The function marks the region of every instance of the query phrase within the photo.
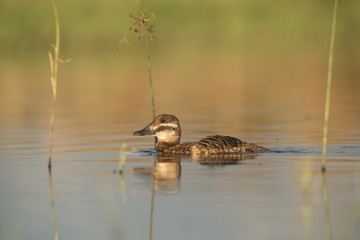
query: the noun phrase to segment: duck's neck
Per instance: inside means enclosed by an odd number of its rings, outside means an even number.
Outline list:
[[[180,144],[180,140],[179,136],[178,138],[173,137],[175,138],[169,139],[167,140],[169,141],[164,141],[165,140],[159,139],[157,140],[156,147],[157,151],[164,152],[168,152],[165,150],[167,150],[171,148]]]

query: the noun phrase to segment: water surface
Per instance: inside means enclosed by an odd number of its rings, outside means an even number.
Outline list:
[[[131,135],[132,131],[139,129],[149,122],[151,117],[140,119],[135,115],[125,116],[120,112],[108,112],[107,108],[86,114],[62,114],[61,111],[71,111],[72,105],[59,105],[55,129],[52,179],[57,227],[60,239],[149,239],[151,221],[152,239],[237,239],[241,238],[256,239],[303,239],[326,238],[320,165],[321,148],[320,143],[321,131],[313,132],[308,120],[282,119],[280,123],[273,122],[264,125],[256,121],[243,125],[239,119],[233,118],[238,113],[232,108],[222,110],[222,116],[203,113],[179,116],[183,130],[183,141],[198,139],[209,134],[228,134],[272,148],[271,152],[247,155],[233,159],[207,159],[200,161],[185,157],[162,158],[153,153],[153,139],[149,137],[136,137]],[[47,166],[48,117],[44,108],[39,107],[30,111],[25,119],[16,113],[8,114],[12,121],[2,117],[1,140],[0,183],[1,239],[51,239],[53,235]],[[335,238],[354,239],[358,236],[360,167],[359,125],[350,125],[336,133],[333,143],[329,147],[327,181],[331,227]],[[123,175],[116,174],[119,158],[126,159]],[[256,119],[261,114],[257,111],[249,112],[245,118]],[[153,161],[157,159],[156,174],[152,177]],[[150,215],[153,206],[152,220]]]
[[[118,1],[58,1],[62,37],[61,57],[73,61],[59,66],[58,94],[55,113],[53,164],[51,179],[47,170],[49,127],[51,108],[51,92],[47,51],[54,40],[53,19],[50,3],[42,2],[24,4],[6,0],[1,5],[0,58],[0,239],[54,239],[54,212],[59,239],[327,239],[322,176],[320,172],[323,122],[332,3],[308,1],[301,3],[270,3],[266,1],[191,1],[171,2],[155,1],[149,8],[157,15],[156,34],[152,59],[156,112],[175,114],[181,121],[182,141],[195,141],[205,136],[217,134],[229,135],[270,148],[270,152],[237,156],[227,159],[208,159],[194,160],[188,157],[159,156],[153,153],[154,138],[132,136],[132,132],[140,129],[152,121],[144,45],[130,37],[131,45],[116,52],[115,47],[129,25],[128,15],[136,12],[136,6]],[[333,239],[358,239],[360,231],[360,131],[359,32],[353,23],[359,22],[359,2],[347,1],[339,6],[338,33],[335,48],[326,176],[329,217]],[[119,159],[125,162],[122,176],[117,173]]]

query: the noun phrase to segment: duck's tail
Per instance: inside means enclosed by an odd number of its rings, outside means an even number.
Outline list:
[[[242,148],[243,146],[242,152],[256,152],[269,151],[269,149],[261,146],[259,146],[253,143],[245,143],[245,141],[243,145]]]

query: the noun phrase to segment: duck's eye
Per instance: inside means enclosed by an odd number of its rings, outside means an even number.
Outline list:
[[[165,123],[165,120],[164,119],[160,119],[160,123]]]

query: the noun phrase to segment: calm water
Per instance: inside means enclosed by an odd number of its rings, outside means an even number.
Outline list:
[[[215,114],[212,107],[204,108],[200,111],[179,115],[183,131],[183,141],[195,140],[207,135],[221,133],[231,135],[269,147],[273,152],[245,156],[241,159],[213,159],[194,161],[188,158],[170,158],[153,155],[153,138],[131,136],[132,132],[141,128],[151,120],[149,110],[146,116],[139,111],[125,113],[91,102],[91,107],[85,108],[86,104],[75,106],[65,101],[58,104],[54,136],[54,147],[52,181],[57,227],[60,239],[148,239],[152,230],[152,239],[326,239],[326,230],[320,169],[321,147],[321,129],[314,130],[320,120],[310,114],[271,116],[264,122],[262,115],[269,114],[267,107],[251,108],[224,107]],[[18,105],[34,105],[25,111],[21,108],[9,108],[1,114],[0,207],[0,239],[50,239],[54,236],[52,219],[47,161],[49,107],[47,103],[32,99],[30,103],[19,100]],[[332,231],[334,239],[357,239],[360,233],[360,140],[359,123],[350,122],[342,128],[338,126],[331,128],[327,177],[328,199]],[[114,172],[118,168],[119,158],[126,160],[122,177]],[[154,178],[151,174],[154,158],[158,158]]]
[[[58,1],[61,30],[61,59],[72,58],[71,63],[59,65],[58,93],[55,118],[52,179],[47,169],[51,92],[47,52],[54,41],[53,17],[50,1],[22,2],[2,0],[0,11],[0,202],[0,239],[54,239],[54,224],[60,239],[224,239],[327,239],[324,205],[322,176],[320,172],[322,136],[332,3],[324,1],[282,2],[229,0],[225,1],[149,1],[149,8],[156,16],[152,61],[156,107],[157,112],[174,114],[181,120],[182,141],[194,141],[212,134],[229,135],[270,148],[271,152],[228,159],[202,159],[178,158],[153,155],[154,138],[131,136],[152,120],[144,42],[137,42],[134,36],[129,36],[130,45],[116,51],[116,46],[130,24],[129,14],[137,15],[134,1]],[[354,24],[359,22],[359,1],[342,1],[339,10],[333,77],[326,177],[330,225],[333,239],[360,239],[360,53],[359,48],[360,32]],[[120,160],[125,161],[123,175],[116,174]]]

